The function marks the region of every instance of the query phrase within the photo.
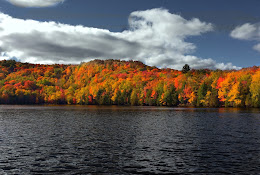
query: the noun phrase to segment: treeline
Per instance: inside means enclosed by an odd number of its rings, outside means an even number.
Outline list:
[[[208,107],[260,107],[260,67],[247,68],[237,71],[208,70],[206,69],[201,70],[179,71],[171,69],[159,69],[155,67],[147,66],[140,62],[135,61],[101,60],[97,60],[77,65],[46,65],[22,63],[11,60],[0,61],[0,104],[69,104],[92,105],[138,105],[161,106],[185,106]]]

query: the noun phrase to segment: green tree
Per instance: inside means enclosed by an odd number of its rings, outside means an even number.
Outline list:
[[[137,95],[136,90],[133,90],[131,94],[130,101],[131,105],[134,106],[138,105],[138,99]]]
[[[252,102],[254,107],[260,107],[260,71],[256,72],[256,74],[252,76],[252,82],[250,86],[250,90],[252,97]]]
[[[203,100],[207,93],[207,85],[203,82],[200,86],[198,90],[198,91],[197,106],[201,106],[202,102],[201,104],[201,100]]]

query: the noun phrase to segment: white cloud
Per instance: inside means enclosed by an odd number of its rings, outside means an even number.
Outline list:
[[[255,50],[259,52],[260,52],[260,43],[256,45],[252,48]]]
[[[22,7],[47,7],[55,5],[59,3],[64,2],[64,0],[6,0],[9,2],[14,5]]]
[[[251,23],[247,23],[241,26],[236,27],[231,33],[231,37],[238,39],[247,40],[251,40],[255,38],[255,36],[257,36],[258,35],[257,30],[258,30],[256,25],[250,24]]]
[[[178,15],[172,14],[164,9],[152,9],[145,11],[137,11],[130,14],[129,21],[129,30],[121,32],[110,32],[109,30],[79,26],[75,26],[51,22],[41,22],[33,20],[25,20],[14,18],[0,12],[0,52],[4,55],[10,57],[15,57],[24,62],[39,63],[79,63],[83,61],[88,61],[94,59],[122,59],[127,60],[131,59],[141,61],[148,65],[160,67],[168,67],[176,69],[181,69],[186,62],[193,68],[228,69],[239,69],[230,63],[226,64],[222,63],[218,63],[212,59],[203,59],[192,55],[196,48],[195,44],[184,41],[191,36],[198,36],[202,34],[213,30],[212,24],[203,22],[196,18],[187,20]]]
[[[247,24],[244,24],[235,28],[231,33],[230,36],[233,38],[243,40],[245,40],[258,41],[259,43],[260,39],[260,25],[259,23],[255,24],[245,23]],[[260,43],[253,47],[253,49],[259,52],[260,52]]]

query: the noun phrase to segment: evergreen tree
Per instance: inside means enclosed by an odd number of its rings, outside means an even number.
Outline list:
[[[187,64],[186,63],[183,67],[182,72],[184,73],[188,73],[190,70],[190,66]]]

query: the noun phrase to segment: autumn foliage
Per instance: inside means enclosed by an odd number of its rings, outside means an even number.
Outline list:
[[[48,65],[32,64],[16,62],[11,60],[7,61],[0,61],[0,104],[70,104],[93,105],[138,105],[161,106],[191,106],[218,107],[222,106],[231,107],[260,107],[260,67],[247,68],[237,71],[207,70],[207,69],[184,72],[171,69],[159,69],[155,67],[147,66],[140,62],[135,61],[101,60],[97,60],[77,65]]]

